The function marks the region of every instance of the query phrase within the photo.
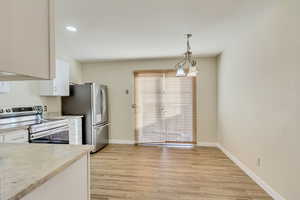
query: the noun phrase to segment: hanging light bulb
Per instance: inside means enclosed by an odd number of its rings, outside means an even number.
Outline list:
[[[189,61],[189,57],[188,56],[190,55],[186,55],[185,58],[186,60],[183,66],[184,69],[188,72],[191,65],[191,63]]]
[[[186,76],[186,74],[184,70],[183,65],[179,64],[176,75],[178,77],[182,77]]]
[[[192,77],[196,77],[198,73],[198,70],[196,66],[196,61],[192,60],[194,61],[191,61],[191,62],[187,76]]]
[[[187,75],[189,77],[196,77],[198,73],[198,71],[196,67],[197,66],[191,66],[189,69],[189,71]]]

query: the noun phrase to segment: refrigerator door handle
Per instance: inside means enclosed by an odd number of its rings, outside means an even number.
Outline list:
[[[107,95],[105,90],[103,89],[101,89],[102,95],[102,109],[101,114],[103,119],[106,112],[106,108],[107,110],[106,105],[106,99],[107,99],[106,95]]]
[[[103,96],[103,91],[104,90],[100,89],[100,96],[102,103],[101,101],[100,109],[101,119],[103,116],[103,102],[102,104],[103,100],[104,97]]]
[[[92,96],[92,116],[93,124],[101,123],[103,120],[103,114],[102,116],[103,109],[103,105],[101,101],[102,101],[103,95],[102,89],[96,85],[94,85],[92,91],[93,89]]]
[[[111,123],[107,123],[107,124],[102,125],[104,124],[94,125],[94,128],[103,127],[105,127],[111,125]]]

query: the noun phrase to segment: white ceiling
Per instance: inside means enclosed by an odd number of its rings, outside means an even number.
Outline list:
[[[233,37],[241,28],[245,21],[250,20],[255,15],[271,5],[272,0],[110,0],[106,1],[102,0],[56,0],[56,32],[57,50],[59,54],[63,54],[84,62],[109,59],[124,59],[177,56],[182,54],[185,50],[185,42],[184,33],[193,33],[191,41],[193,53],[198,55],[217,54],[221,52],[229,39]],[[78,32],[74,33],[65,30],[66,25],[72,25],[78,28]]]

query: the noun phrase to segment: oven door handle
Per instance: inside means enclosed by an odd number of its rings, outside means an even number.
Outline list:
[[[49,130],[37,133],[31,134],[30,138],[32,139],[36,139],[47,136],[55,134],[60,132],[69,131],[69,127],[67,125],[66,127],[56,128],[58,129]]]

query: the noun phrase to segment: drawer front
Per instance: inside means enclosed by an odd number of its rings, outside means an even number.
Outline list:
[[[28,143],[29,139],[28,141],[28,135],[27,131],[25,132],[18,132],[14,133],[14,132],[7,134],[3,136],[3,142],[6,143]]]

